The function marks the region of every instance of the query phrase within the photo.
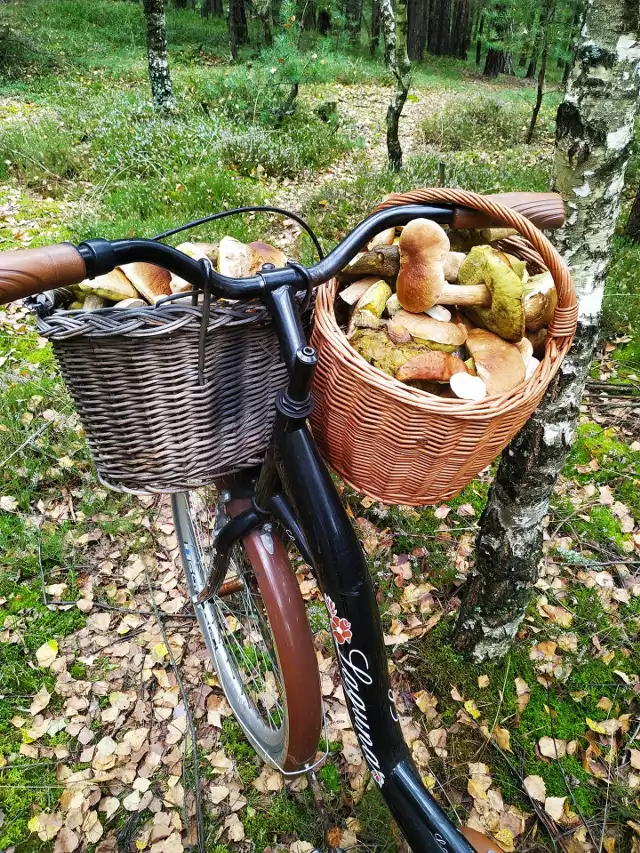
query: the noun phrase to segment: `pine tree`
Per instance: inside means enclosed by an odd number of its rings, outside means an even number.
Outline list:
[[[476,659],[496,657],[506,651],[522,619],[538,574],[544,520],[553,490],[574,439],[580,402],[598,339],[598,324],[612,237],[619,214],[621,192],[632,139],[639,89],[638,7],[621,0],[588,0],[585,19],[579,38],[575,62],[557,118],[553,184],[567,202],[568,223],[555,235],[555,245],[568,263],[579,298],[579,322],[574,343],[534,416],[505,450],[481,520],[476,546],[476,575],[468,582],[458,619],[455,642],[458,648],[471,652]]]

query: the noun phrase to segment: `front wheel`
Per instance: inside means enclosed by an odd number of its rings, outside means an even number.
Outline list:
[[[227,575],[217,594],[204,604],[194,603],[195,611],[221,685],[234,714],[256,752],[272,766],[287,772],[303,772],[314,760],[320,737],[322,710],[319,676],[313,642],[297,581],[283,544],[274,531],[257,529],[234,547]],[[193,601],[204,587],[214,551],[215,534],[230,516],[238,514],[248,505],[246,501],[232,501],[223,508],[214,489],[205,488],[172,496],[173,517],[190,595]]]

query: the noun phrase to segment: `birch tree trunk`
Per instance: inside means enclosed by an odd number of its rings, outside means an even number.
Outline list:
[[[466,588],[456,628],[456,646],[479,660],[500,656],[507,650],[522,619],[537,577],[541,553],[543,520],[548,510],[550,497],[574,439],[580,402],[597,342],[599,318],[612,237],[620,209],[620,199],[632,138],[639,88],[638,7],[621,0],[588,0],[583,28],[579,36],[576,57],[564,99],[558,110],[553,184],[566,200],[568,220],[553,240],[569,266],[579,298],[579,322],[574,343],[536,413],[504,453],[481,520],[477,543],[477,572]]]
[[[402,150],[399,138],[399,121],[408,93],[411,80],[411,66],[407,55],[406,44],[406,33],[399,21],[397,27],[393,8],[392,0],[379,0],[380,20],[384,36],[385,50],[385,63],[394,76],[396,83],[393,97],[387,111],[387,145],[389,164],[392,169],[400,169],[402,165]],[[399,3],[398,11],[406,7]]]
[[[165,18],[164,0],[143,0],[143,8],[145,16],[147,33],[148,69],[154,105],[161,110],[170,111],[176,109],[176,102],[171,83],[167,55],[166,24]]]

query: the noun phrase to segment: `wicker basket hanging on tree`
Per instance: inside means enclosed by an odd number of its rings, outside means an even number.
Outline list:
[[[334,280],[319,288],[312,341],[320,356],[313,389],[315,404],[312,420],[313,433],[327,462],[348,484],[374,499],[393,504],[422,505],[450,499],[492,462],[533,413],[571,344],[577,323],[577,302],[568,269],[547,238],[522,215],[485,197],[460,190],[443,188],[418,190],[389,197],[378,209],[394,205],[445,202],[482,211],[519,234],[500,247],[524,261],[530,274],[548,270],[553,277],[559,300],[546,339],[544,355],[533,377],[506,393],[474,401],[443,398],[406,385],[366,361],[352,347],[337,322],[334,307],[339,284]]]

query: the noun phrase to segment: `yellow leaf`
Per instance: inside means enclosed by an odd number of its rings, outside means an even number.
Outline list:
[[[157,644],[153,647],[153,651],[156,656],[161,659],[168,655],[168,650],[166,645],[162,642]]]
[[[478,709],[474,700],[468,700],[464,702],[464,708],[470,715],[474,720],[478,719],[481,715],[481,713]]]
[[[57,657],[58,651],[58,645],[57,640],[53,639],[46,642],[36,650],[36,659],[39,665],[44,668],[50,667]]]
[[[613,736],[618,731],[622,724],[617,719],[611,718],[601,722],[595,721],[589,718],[586,718],[586,722],[589,728],[596,733],[609,736]]]
[[[511,752],[510,741],[510,732],[505,728],[498,726],[496,726],[494,730],[493,737],[500,748],[505,751]]]

